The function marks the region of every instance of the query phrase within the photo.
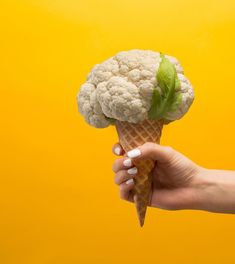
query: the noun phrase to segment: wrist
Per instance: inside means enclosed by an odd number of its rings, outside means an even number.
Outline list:
[[[218,186],[217,182],[214,178],[212,172],[211,174],[211,170],[198,166],[197,171],[194,178],[192,182],[192,185],[194,196],[192,207],[192,209],[201,210],[208,210],[208,211],[212,210],[213,206],[213,202],[215,194],[218,193]]]
[[[192,206],[192,209],[204,210],[212,212],[229,213],[235,213],[235,171],[226,171],[206,169],[199,167],[197,175],[193,184],[194,202]]]

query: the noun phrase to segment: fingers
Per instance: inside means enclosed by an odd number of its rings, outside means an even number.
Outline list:
[[[115,161],[113,165],[113,172],[115,172],[115,173],[121,170],[129,168],[132,166],[133,166],[132,160],[129,158],[123,157],[125,158],[120,158],[116,160]]]
[[[120,185],[120,198],[127,201],[133,202],[133,199],[132,190],[134,186],[134,180],[132,179],[130,179],[125,182],[121,184]]]
[[[128,152],[127,151],[127,156],[130,158],[135,160],[150,159],[157,161],[164,162],[168,162],[172,157],[175,153],[175,151],[170,147],[162,146],[158,144],[147,142],[141,146]]]
[[[119,143],[117,143],[113,146],[112,150],[115,155],[120,156],[124,155],[125,152]]]
[[[162,146],[158,144],[147,142],[141,146],[126,153],[127,157],[120,158],[115,161],[113,165],[113,170],[116,174],[115,177],[115,183],[120,186],[120,198],[129,201],[133,202],[133,196],[132,191],[134,187],[134,178],[137,173],[137,169],[133,166],[133,161],[138,160],[146,159],[150,159],[164,163],[169,161],[175,154],[177,152],[170,147]],[[125,154],[125,153],[120,144],[118,143],[113,146],[113,153],[119,156]]]
[[[121,183],[125,182],[130,179],[133,179],[138,172],[137,168],[135,167],[133,167],[127,170],[121,170],[116,173],[115,178],[115,183],[118,185],[123,184]]]
[[[133,164],[130,158],[126,157],[123,158],[120,158],[115,161],[113,165],[113,171],[116,173],[115,178],[115,182],[120,188],[120,198],[127,201],[133,202],[133,199],[132,190],[134,186],[134,182],[133,178],[137,173],[137,167],[133,167],[132,168]],[[125,152],[119,143],[117,143],[113,146],[112,150],[115,155],[120,156],[125,154]]]
[[[134,187],[134,178],[138,172],[137,168],[136,167],[132,167],[132,168],[120,170],[116,173],[114,180],[117,185],[119,185],[120,189],[120,198],[127,201],[132,202],[133,202],[133,196],[132,191]]]

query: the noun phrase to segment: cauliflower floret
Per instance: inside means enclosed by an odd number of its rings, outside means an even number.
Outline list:
[[[100,104],[104,114],[108,117],[123,121],[136,122],[137,119],[141,121],[147,118],[146,113],[143,116],[143,112],[145,112],[145,108],[144,108],[142,103],[142,99],[139,93],[139,90],[134,83],[128,81],[127,78],[113,76],[109,81],[100,83],[97,87],[96,92],[97,90],[97,99]],[[125,108],[122,107],[125,105]]]
[[[112,119],[134,123],[140,122],[148,118],[148,112],[151,106],[152,93],[155,87],[161,92],[160,88],[158,85],[156,76],[161,60],[160,53],[149,50],[131,50],[120,52],[113,57],[101,63],[94,66],[87,78],[87,81],[82,86],[77,98],[79,107],[79,111],[84,117],[87,123],[95,127],[101,128],[110,125]],[[182,117],[188,110],[194,98],[193,90],[191,84],[183,74],[183,70],[177,59],[168,55],[164,55],[175,67],[180,83],[178,92],[182,93],[182,100],[178,109],[173,112],[167,113],[166,118],[171,121]]]
[[[84,117],[87,123],[93,125],[94,127],[101,128],[107,127],[110,123],[107,119],[103,113],[100,105],[97,101],[96,90],[94,85],[90,83],[86,83],[81,86],[80,92],[77,97],[78,103],[79,101],[78,107],[79,105],[79,111]]]

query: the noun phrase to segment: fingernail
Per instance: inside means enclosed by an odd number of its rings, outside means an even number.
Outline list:
[[[136,167],[132,167],[134,168],[131,168],[127,170],[128,174],[129,174],[133,175],[137,173],[137,171],[138,171]]]
[[[125,161],[124,159],[123,165],[127,167],[129,167],[133,164],[132,163],[131,159],[126,159]]]
[[[121,153],[121,148],[120,147],[116,147],[114,150],[114,152],[116,155],[120,155]]]
[[[140,156],[141,154],[140,150],[137,148],[135,149],[134,149],[128,152],[127,155],[129,158],[134,158]]]
[[[135,181],[132,179],[130,179],[126,181],[126,183],[127,185],[133,183]]]

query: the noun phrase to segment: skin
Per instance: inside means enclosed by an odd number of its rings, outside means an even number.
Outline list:
[[[139,156],[131,159],[133,165],[134,160],[151,159],[155,161],[155,166],[153,170],[153,179],[152,190],[149,202],[149,206],[159,208],[170,210],[190,209],[199,210],[204,210],[212,212],[227,213],[235,213],[235,171],[212,170],[201,167],[177,151],[170,147],[162,146],[152,143],[146,143],[139,147],[140,152]],[[127,154],[118,143],[113,146],[114,154],[125,157],[118,158],[113,165],[113,170],[115,174],[115,183],[119,186],[121,199],[133,202],[133,195],[134,181],[132,182],[129,180],[138,177],[138,173],[133,175],[128,174],[128,169],[132,168],[134,165],[128,167],[123,164],[124,160],[129,159]]]

